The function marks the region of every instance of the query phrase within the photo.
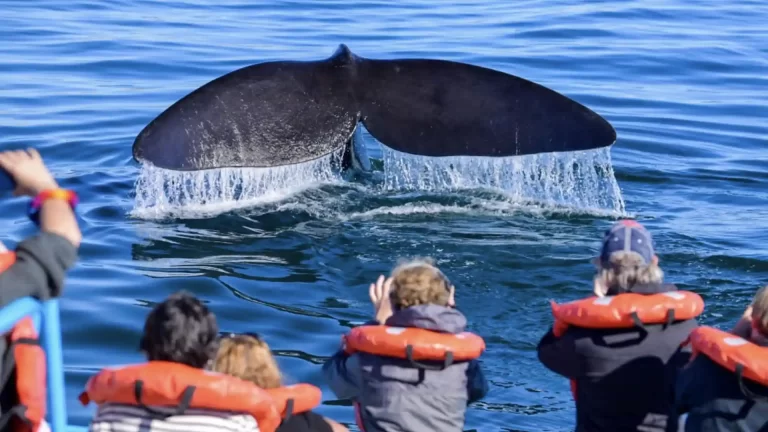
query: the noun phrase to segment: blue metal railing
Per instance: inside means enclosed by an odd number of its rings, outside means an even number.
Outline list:
[[[81,427],[68,426],[65,394],[62,343],[59,308],[59,304],[57,299],[41,302],[30,297],[26,297],[14,301],[0,309],[0,334],[5,334],[11,330],[18,321],[28,316],[32,317],[35,327],[38,332],[43,347],[46,353],[47,376],[47,405],[46,420],[50,425],[52,432],[71,432],[77,430],[85,430]]]

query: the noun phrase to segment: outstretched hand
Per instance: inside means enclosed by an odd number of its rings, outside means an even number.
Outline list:
[[[390,297],[392,278],[386,278],[382,275],[380,275],[376,282],[370,285],[369,290],[369,296],[374,307],[375,319],[382,325],[393,313]]]
[[[4,169],[14,180],[17,186],[13,194],[17,196],[23,195],[34,196],[47,189],[54,189],[58,188],[58,184],[48,170],[37,150],[31,148],[27,150],[20,150],[0,152],[0,168]]]

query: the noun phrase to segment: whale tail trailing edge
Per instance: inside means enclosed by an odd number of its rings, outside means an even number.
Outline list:
[[[173,104],[144,128],[134,142],[133,153],[136,160],[173,170],[196,170],[227,167],[266,167],[301,163],[324,156],[345,145],[352,136],[359,121],[384,145],[405,153],[428,156],[485,156],[496,157],[585,150],[609,146],[616,141],[615,130],[605,119],[586,107],[552,90],[527,80],[494,70],[451,61],[410,59],[392,60],[373,60],[356,57],[343,44],[332,57],[324,60],[301,62],[282,61],[262,63],[240,69],[209,82]]]

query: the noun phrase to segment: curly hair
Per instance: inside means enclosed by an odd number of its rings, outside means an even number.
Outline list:
[[[192,295],[182,291],[171,295],[152,309],[146,320],[143,335],[140,342],[140,350],[145,352],[149,361],[169,361],[188,365],[197,368],[204,368],[211,359],[215,356],[218,343],[218,327],[215,317],[204,304]]]
[[[631,291],[634,286],[638,284],[647,284],[662,283],[664,274],[662,270],[655,261],[647,265],[641,256],[632,252],[615,252],[611,257],[608,265],[598,265],[598,270],[595,277],[601,280],[604,285],[608,288],[608,295],[614,295]]]
[[[432,304],[443,306],[449,305],[452,284],[449,280],[434,264],[434,260],[427,258],[417,258],[410,261],[401,262],[392,272],[392,289],[389,297],[394,308],[402,309],[417,305]]]
[[[230,375],[251,382],[264,389],[276,388],[281,386],[282,379],[280,370],[267,343],[248,335],[238,335],[224,338],[220,341],[219,349],[213,367],[214,371]]]

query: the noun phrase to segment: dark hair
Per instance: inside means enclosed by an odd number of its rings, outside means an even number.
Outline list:
[[[146,353],[148,361],[167,361],[185,364],[197,368],[204,368],[209,361],[215,357],[218,346],[218,328],[214,314],[210,312],[206,306],[191,294],[181,291],[171,295],[151,311],[146,320],[143,335],[140,342],[140,349]]]

